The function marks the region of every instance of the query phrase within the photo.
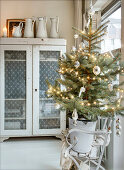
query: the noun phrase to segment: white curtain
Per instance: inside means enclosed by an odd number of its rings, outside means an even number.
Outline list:
[[[74,4],[75,18],[75,27],[79,29],[82,29],[82,9],[83,1],[85,0],[74,0]]]
[[[83,27],[83,16],[82,18],[83,13],[82,15],[83,9],[82,11],[84,3],[85,0],[74,0],[74,20],[75,22],[74,23],[76,28],[82,30],[83,29],[82,25]],[[77,45],[78,47],[81,41],[81,38],[80,37],[77,41]]]

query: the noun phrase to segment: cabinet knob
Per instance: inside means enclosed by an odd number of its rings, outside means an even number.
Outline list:
[[[37,92],[37,89],[35,89],[35,92]]]

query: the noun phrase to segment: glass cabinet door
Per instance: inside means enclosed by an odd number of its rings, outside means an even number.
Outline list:
[[[5,70],[4,74],[5,80],[5,112],[4,119],[5,117],[4,124],[4,128],[5,130],[9,130],[26,129],[26,51],[11,51],[5,50],[4,53],[4,64]]]
[[[39,129],[53,129],[60,128],[60,114],[58,110],[56,109],[55,108],[55,103],[52,99],[48,98],[47,97],[46,92],[48,88],[46,82],[46,80],[49,80],[50,83],[54,84],[55,78],[56,80],[59,76],[58,72],[57,74],[58,66],[57,62],[60,55],[60,51],[40,51],[39,62]]]
[[[18,131],[29,131],[30,127],[27,114],[28,110],[28,106],[29,102],[31,103],[28,98],[29,98],[29,94],[28,89],[31,93],[31,85],[29,85],[30,80],[31,82],[31,77],[32,73],[29,74],[29,70],[31,62],[31,57],[33,57],[29,54],[31,53],[30,48],[25,48],[25,47],[20,50],[20,47],[18,50],[18,46],[12,46],[11,48],[7,46],[7,47],[3,49],[1,48],[3,52],[2,58],[3,66],[4,70],[2,75],[3,77],[4,83],[3,81],[4,86],[3,93],[3,105],[4,123],[3,121],[4,128],[3,126],[4,131],[8,132],[13,134],[13,131],[17,132]]]
[[[53,133],[55,134],[61,130],[59,129],[62,129],[61,125],[62,117],[60,111],[55,108],[55,103],[52,98],[48,98],[46,92],[48,88],[46,81],[47,80],[52,84],[54,84],[54,82],[58,77],[59,79],[59,74],[57,73],[58,67],[58,60],[62,53],[60,49],[57,50],[57,49],[54,50],[53,48],[49,48],[47,49],[38,49],[38,55],[35,54],[34,57],[35,62],[37,62],[38,66],[37,67],[37,71],[36,70],[35,63],[34,65],[35,68],[33,69],[35,70],[34,74],[34,78],[35,78],[36,72],[37,72],[38,72],[37,79],[38,77],[38,81],[36,81],[34,80],[34,96],[38,96],[37,97],[33,99],[36,100],[38,104],[36,109],[35,105],[34,107],[34,129],[34,133],[44,133],[49,134]],[[36,82],[38,83],[36,85],[35,81]]]

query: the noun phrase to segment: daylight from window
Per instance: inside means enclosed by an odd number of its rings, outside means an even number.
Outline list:
[[[105,39],[101,44],[101,52],[105,52],[120,48],[121,48],[121,8],[120,8],[117,10],[106,19],[110,21],[110,24],[109,22],[108,27],[107,32],[108,32],[106,36],[105,35]]]

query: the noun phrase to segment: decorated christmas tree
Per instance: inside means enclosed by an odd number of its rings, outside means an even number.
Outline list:
[[[90,17],[89,25],[85,31],[80,30],[73,28],[77,33],[74,37],[76,40],[78,37],[78,35],[82,37],[83,41],[80,45],[78,49],[74,48],[73,49],[70,54],[67,54],[59,59],[58,63],[59,65],[59,70],[57,70],[61,77],[55,81],[55,85],[53,85],[48,82],[48,89],[47,93],[49,97],[53,97],[56,102],[58,107],[66,109],[67,114],[72,114],[72,116],[75,120],[78,118],[83,118],[89,120],[97,120],[98,116],[113,117],[115,113],[118,114],[123,114],[124,107],[121,106],[121,102],[123,98],[124,91],[122,88],[123,82],[119,83],[117,80],[117,75],[123,75],[124,71],[124,64],[120,60],[120,55],[119,53],[114,56],[110,52],[103,54],[100,53],[100,45],[101,41],[103,41],[102,37],[106,34],[106,30],[108,22],[106,22],[102,25],[98,27],[94,32],[92,29],[92,18]]]

